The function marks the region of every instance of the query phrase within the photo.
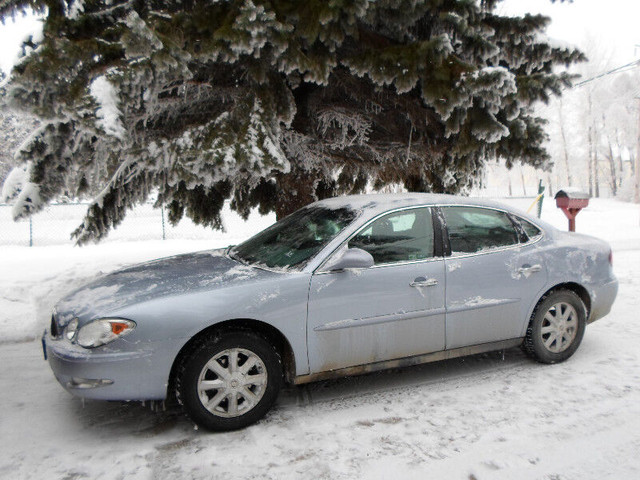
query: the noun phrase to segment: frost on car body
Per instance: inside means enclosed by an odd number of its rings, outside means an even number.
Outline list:
[[[350,196],[320,201],[297,212],[236,247],[177,256],[146,263],[105,275],[59,301],[44,341],[52,369],[62,385],[76,396],[111,400],[160,400],[175,392],[195,422],[214,430],[238,429],[259,419],[274,401],[282,380],[297,384],[330,377],[354,374],[522,345],[536,359],[549,363],[567,359],[579,345],[586,323],[608,314],[617,291],[606,243],[591,237],[564,233],[525,214],[494,203],[444,195],[406,194]],[[77,343],[81,335],[93,348],[84,348]]]

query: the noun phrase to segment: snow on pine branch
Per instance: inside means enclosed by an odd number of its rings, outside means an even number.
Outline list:
[[[299,164],[303,165],[305,169],[310,170],[314,167],[323,163],[327,159],[327,154],[324,149],[324,145],[319,143],[307,136],[293,130],[285,130],[282,136],[281,144],[288,158],[296,160]]]
[[[96,114],[98,127],[103,129],[107,134],[122,140],[125,134],[125,130],[120,119],[121,115],[119,108],[119,99],[115,88],[107,79],[104,75],[98,77],[92,81],[89,91],[91,95],[99,105]]]
[[[84,12],[85,6],[85,0],[76,0],[71,3],[66,3],[65,8],[66,12],[65,13],[66,17],[72,20],[76,20]]]
[[[12,215],[15,220],[25,217],[41,208],[43,203],[40,194],[40,187],[36,184],[29,181],[31,174],[31,162],[12,169],[2,186],[2,190],[0,196],[0,202],[5,203],[13,203]]]
[[[0,203],[11,203],[18,197],[20,192],[28,181],[29,175],[29,164],[25,164],[20,166],[19,166],[12,169],[6,178],[2,186],[0,197]]]
[[[346,112],[336,108],[330,108],[320,112],[318,116],[318,124],[321,135],[326,138],[328,132],[331,139],[329,145],[332,148],[343,149],[355,145],[363,145],[368,143],[369,137],[371,130],[371,123],[367,118],[362,115]],[[336,135],[332,135],[335,131],[339,133]]]
[[[163,49],[163,43],[152,30],[148,27],[146,22],[140,17],[136,11],[132,10],[126,16],[123,22],[128,28],[122,39],[123,46],[125,47],[125,57],[131,61],[131,59],[138,60],[147,60],[154,52]]]

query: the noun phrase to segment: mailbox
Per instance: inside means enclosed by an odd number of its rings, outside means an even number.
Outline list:
[[[569,231],[575,232],[575,219],[578,213],[589,204],[589,196],[587,193],[574,189],[566,189],[560,190],[555,194],[556,206],[562,210],[569,221]]]

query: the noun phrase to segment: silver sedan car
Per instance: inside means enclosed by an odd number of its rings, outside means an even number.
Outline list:
[[[238,246],[160,259],[105,275],[59,301],[43,339],[44,352],[59,383],[75,396],[108,400],[160,400],[175,396],[195,423],[212,431],[242,428],[260,419],[273,404],[283,383],[297,384],[519,346],[540,363],[563,362],[577,350],[587,324],[608,314],[618,291],[609,245],[595,238],[560,231],[543,222],[499,204],[452,196],[425,194],[347,196],[320,201],[299,210]]]

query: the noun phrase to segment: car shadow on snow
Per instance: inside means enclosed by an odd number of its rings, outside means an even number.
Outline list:
[[[541,366],[527,357],[519,347],[506,350],[486,353],[414,366],[386,370],[363,375],[323,381],[297,386],[289,386],[283,390],[275,407],[267,416],[263,423],[277,423],[287,419],[292,412],[319,407],[330,410],[345,410],[385,402],[384,396],[397,394],[442,396],[450,394],[457,395],[461,385],[495,382],[497,377],[509,377],[522,375],[523,368],[535,368]]]
[[[154,436],[178,428],[188,426],[188,422],[181,409],[175,402],[134,402],[85,400],[74,398],[74,404],[70,408],[74,408],[74,416],[85,429],[98,430],[116,435],[125,434],[130,434],[146,436]]]
[[[486,353],[409,367],[399,368],[357,376],[321,381],[299,386],[286,386],[282,391],[274,409],[256,426],[284,421],[291,414],[314,405],[324,404],[329,405],[331,409],[350,408],[377,402],[381,393],[428,386],[440,394],[455,389],[462,382],[475,382],[490,381],[503,370],[517,374],[520,370],[517,366],[529,364],[534,365],[518,347],[509,350]],[[112,402],[75,399],[69,407],[75,410],[74,416],[85,429],[98,430],[107,435],[132,435],[146,437],[153,437],[178,430],[187,435],[194,432],[194,425],[183,413],[181,408],[175,401],[159,402]]]

